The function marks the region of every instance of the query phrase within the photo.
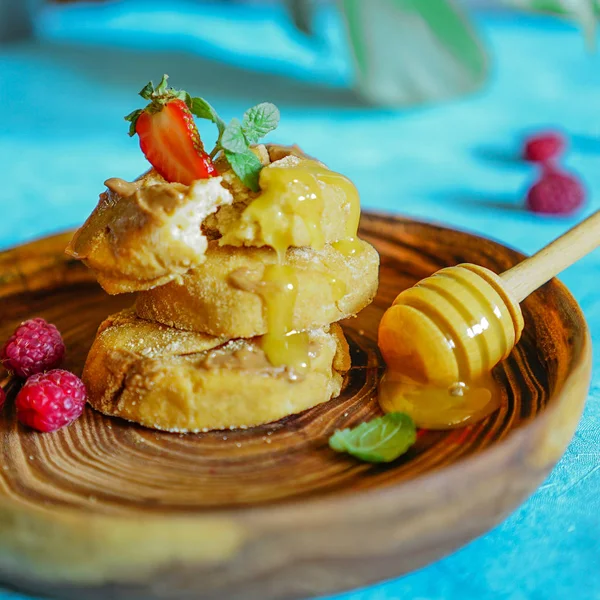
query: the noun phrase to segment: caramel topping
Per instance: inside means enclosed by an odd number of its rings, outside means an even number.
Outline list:
[[[241,290],[254,293],[259,293],[260,288],[264,286],[266,283],[260,280],[260,274],[248,268],[239,268],[229,274],[229,282],[234,287]]]
[[[124,180],[120,178],[109,178],[103,183],[107,188],[114,193],[124,197],[131,196],[140,188],[136,182],[129,182]]]
[[[171,215],[177,208],[185,203],[188,189],[178,184],[159,184],[150,186],[137,190],[134,194],[135,201],[141,210],[149,214],[153,215],[160,211]],[[200,227],[201,221],[194,217],[197,211],[190,210],[189,214],[189,218],[197,222],[194,225]]]
[[[223,206],[234,202],[231,193],[223,187],[221,177],[194,181],[190,187],[177,183],[168,183],[152,169],[133,183],[119,178],[106,179],[107,190],[101,195],[97,206],[85,223],[75,234],[66,250],[67,253],[86,263],[95,273],[100,284],[111,294],[147,290],[174,280],[204,261],[208,242],[201,227],[205,219]]]
[[[265,145],[271,163],[290,156],[294,156],[303,159],[311,159],[311,157],[304,153],[297,144],[290,146],[270,143]]]
[[[215,369],[224,368],[232,370],[262,370],[270,368],[272,366],[265,355],[264,351],[259,347],[255,345],[244,345],[231,351],[231,346],[237,344],[237,342],[231,342],[221,348],[211,351],[204,362],[204,366],[209,369]]]

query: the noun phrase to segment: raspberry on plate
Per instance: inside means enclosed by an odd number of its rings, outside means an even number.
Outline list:
[[[526,207],[533,212],[559,215],[566,215],[574,212],[583,205],[585,198],[585,190],[580,180],[572,175],[554,170],[544,170],[540,178],[528,191],[526,201]]]
[[[546,132],[537,134],[530,137],[525,140],[523,152],[523,158],[528,161],[532,162],[545,163],[558,157],[563,151],[565,147],[565,140],[558,132]]]
[[[12,371],[20,377],[24,378],[59,366],[63,359],[65,352],[65,346],[60,333],[54,325],[47,322],[42,318],[35,318],[24,322],[19,326],[5,344],[0,352],[0,360],[6,369]]]
[[[16,397],[15,402],[17,417],[21,423],[42,432],[51,432],[70,424],[82,414],[85,406],[87,394],[85,386],[81,380],[74,374],[64,370],[57,369],[44,373],[39,373],[32,376],[26,381]]]

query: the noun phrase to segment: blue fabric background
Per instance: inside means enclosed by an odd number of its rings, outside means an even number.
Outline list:
[[[272,140],[296,143],[356,181],[364,207],[392,211],[477,231],[530,254],[573,224],[576,219],[550,219],[528,214],[520,208],[524,191],[536,174],[532,168],[515,159],[521,137],[529,130],[557,126],[571,137],[566,165],[583,177],[591,197],[585,215],[600,207],[600,57],[585,52],[583,38],[575,27],[549,19],[499,14],[478,15],[477,22],[492,55],[492,75],[486,89],[475,95],[439,106],[399,111],[376,110],[361,105],[344,87],[351,81],[343,38],[332,13],[320,15],[321,41],[311,45],[291,29],[282,11],[235,7],[224,21],[222,9],[174,2],[166,12],[159,3],[132,1],[128,6],[143,12],[135,16],[110,4],[104,9],[75,8],[44,10],[38,23],[38,40],[0,47],[0,169],[3,192],[0,202],[0,248],[78,225],[94,207],[103,180],[109,176],[134,177],[147,166],[135,142],[126,137],[122,116],[140,104],[135,92],[149,79],[169,71],[174,85],[207,97],[230,119],[258,100],[274,100],[282,110],[282,123]],[[595,352],[593,384],[583,420],[564,458],[536,494],[499,527],[446,559],[396,581],[338,597],[347,600],[596,599],[600,597],[600,359]],[[565,272],[563,278],[580,303],[588,319],[595,344],[600,339],[600,252],[596,252]],[[216,56],[226,59],[228,67],[210,61]],[[0,598],[22,598],[16,594],[0,592]],[[209,58],[193,59],[184,49]],[[295,80],[280,78],[280,73],[294,74]]]

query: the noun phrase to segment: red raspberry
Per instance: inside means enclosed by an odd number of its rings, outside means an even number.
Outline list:
[[[544,170],[540,179],[528,190],[526,201],[526,207],[530,210],[537,213],[558,214],[566,215],[574,212],[581,207],[585,199],[585,190],[579,179],[572,175],[551,170]]]
[[[34,318],[23,323],[18,327],[6,343],[0,352],[0,360],[8,370],[14,371],[19,377],[26,378],[36,373],[54,368],[60,365],[65,353],[65,346],[60,333],[56,327],[41,318]]]
[[[523,155],[524,159],[531,162],[535,162],[544,163],[558,157],[563,151],[566,145],[563,137],[558,132],[547,132],[534,135],[526,139],[524,144]]]
[[[28,379],[19,392],[15,400],[17,417],[21,423],[39,431],[46,432],[54,431],[75,421],[82,413],[84,409],[87,395],[85,385],[75,374],[64,370],[56,369],[48,372],[36,374]]]

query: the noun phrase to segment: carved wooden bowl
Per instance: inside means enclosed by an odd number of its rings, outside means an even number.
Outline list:
[[[328,449],[327,438],[335,429],[354,425],[379,413],[375,389],[383,367],[376,345],[376,329],[382,313],[401,290],[440,268],[462,262],[475,262],[499,272],[513,265],[521,255],[494,242],[452,230],[388,216],[364,214],[360,233],[381,253],[381,285],[375,303],[344,325],[353,353],[353,367],[341,398],[279,422],[250,430],[187,435],[161,433],[87,411],[76,424],[53,434],[38,434],[18,425],[9,400],[0,421],[0,434],[3,457],[0,473],[0,583],[20,590],[65,599],[118,599],[255,600],[301,598],[347,589],[398,576],[445,555],[494,526],[536,489],[567,447],[582,411],[590,380],[591,346],[584,318],[573,298],[558,280],[548,283],[523,304],[526,327],[521,341],[509,359],[495,371],[505,391],[503,407],[485,421],[465,429],[423,433],[408,454],[388,466],[364,464]],[[0,339],[4,340],[21,320],[40,315],[59,326],[68,347],[67,367],[79,374],[97,327],[105,316],[132,303],[132,297],[110,297],[103,293],[86,268],[62,254],[70,234],[52,237],[0,254]]]

